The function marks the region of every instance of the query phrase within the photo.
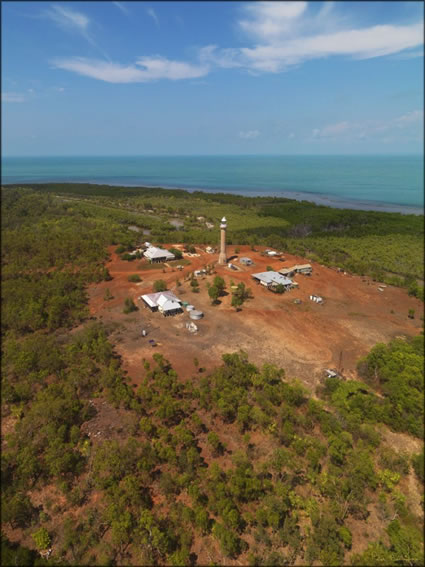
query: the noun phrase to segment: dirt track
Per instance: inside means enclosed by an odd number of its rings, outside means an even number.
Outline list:
[[[130,262],[120,260],[111,248],[111,260],[107,266],[114,280],[94,285],[89,289],[91,313],[106,323],[115,323],[118,327],[111,337],[123,359],[124,366],[135,384],[139,383],[143,370],[143,358],[150,360],[154,352],[161,352],[172,364],[182,378],[187,379],[196,374],[194,358],[198,359],[200,366],[209,369],[217,365],[223,353],[244,349],[254,363],[272,362],[284,368],[288,377],[298,377],[313,391],[324,368],[342,368],[346,377],[355,377],[356,361],[378,342],[386,342],[398,335],[416,335],[421,330],[420,316],[423,312],[423,304],[418,300],[408,296],[405,290],[389,286],[380,292],[377,283],[365,277],[347,275],[314,263],[312,276],[297,275],[294,279],[299,283],[299,289],[281,295],[275,294],[255,283],[250,274],[266,270],[266,266],[278,269],[298,263],[305,263],[305,259],[285,254],[285,261],[267,258],[245,246],[239,246],[239,256],[249,256],[256,264],[233,271],[226,267],[216,266],[216,273],[224,278],[229,288],[231,279],[236,284],[242,281],[253,290],[253,298],[244,304],[242,311],[237,312],[230,306],[231,295],[224,296],[220,305],[211,306],[206,285],[214,276],[199,279],[201,293],[193,294],[188,283],[183,281],[185,275],[217,260],[217,256],[197,250],[201,256],[188,258],[192,263],[181,272],[160,265],[149,270],[136,269],[146,261],[137,260]],[[180,298],[191,303],[204,312],[204,318],[198,322],[199,332],[193,335],[184,327],[189,320],[188,313],[166,318],[143,307],[138,297],[143,293],[151,293],[153,282],[162,278]],[[129,315],[122,313],[125,297],[132,297],[140,310]],[[128,282],[128,275],[138,273],[143,281],[137,285]],[[325,301],[324,306],[309,301],[310,294],[320,295]],[[103,299],[107,287],[115,298],[109,301]],[[154,350],[147,341],[152,338],[161,343]],[[406,316],[411,308],[416,310],[415,320]],[[141,328],[148,329],[148,338],[141,338]],[[294,298],[302,299],[301,305],[294,304]],[[183,285],[176,287],[177,277]],[[230,247],[229,257],[236,247]]]

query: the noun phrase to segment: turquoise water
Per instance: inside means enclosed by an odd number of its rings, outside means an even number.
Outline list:
[[[279,196],[308,200],[331,206],[422,213],[424,204],[423,186],[424,162],[421,156],[207,156],[177,157],[64,157],[2,158],[2,183],[47,182],[86,182],[118,185],[168,187],[237,193],[250,196],[259,195]]]

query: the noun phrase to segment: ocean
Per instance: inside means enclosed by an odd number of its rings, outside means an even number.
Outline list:
[[[424,160],[421,155],[413,156],[242,156],[106,157],[2,157],[1,184],[33,182],[78,182],[130,186],[144,186],[227,192],[250,196],[274,196],[311,201],[327,206],[420,214],[424,213]]]

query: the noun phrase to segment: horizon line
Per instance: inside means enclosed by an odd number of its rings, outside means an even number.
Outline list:
[[[388,156],[402,156],[423,157],[423,152],[409,152],[404,153],[396,152],[388,153],[291,153],[261,153],[227,154],[144,154],[66,154],[26,155],[10,154],[12,155],[2,155],[0,159],[11,158],[103,158],[109,158],[113,157],[120,158],[138,158],[142,157],[151,158],[156,158],[177,157],[181,158],[188,157],[349,157],[354,156],[365,157]]]

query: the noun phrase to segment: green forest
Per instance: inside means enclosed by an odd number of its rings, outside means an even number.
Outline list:
[[[149,230],[152,241],[215,244],[218,234],[217,219],[226,213],[232,243],[274,246],[321,262],[406,287],[409,293],[423,298],[423,217],[339,210],[287,200],[194,192],[64,184],[2,188],[2,421],[10,425],[2,438],[2,565],[196,565],[202,549],[212,566],[229,561],[252,565],[424,565],[423,528],[423,491],[415,503],[408,496],[410,482],[424,482],[423,453],[398,452],[383,441],[387,430],[418,440],[423,439],[424,357],[423,335],[376,345],[358,364],[359,381],[326,380],[316,392],[309,392],[282,369],[270,364],[256,367],[244,351],[225,354],[213,370],[180,377],[159,351],[140,368],[141,386],[133,389],[110,339],[111,328],[90,319],[87,304],[87,285],[112,278],[105,267],[108,245],[121,246],[124,252],[141,240],[128,226]],[[112,438],[93,439],[84,426],[95,417],[99,403],[120,416],[120,428]],[[237,440],[238,451],[230,451],[223,430]],[[184,226],[178,229],[169,220],[183,218]],[[374,518],[374,537],[368,533],[369,518]],[[49,561],[37,553],[52,548]],[[207,231],[200,217],[216,225]],[[364,544],[360,553],[352,549],[360,539]]]

